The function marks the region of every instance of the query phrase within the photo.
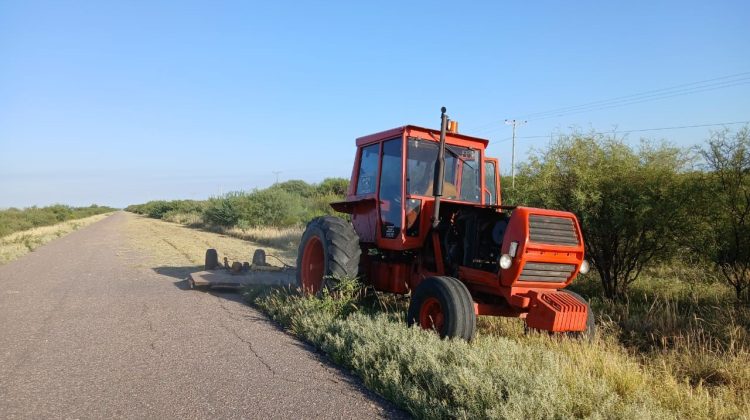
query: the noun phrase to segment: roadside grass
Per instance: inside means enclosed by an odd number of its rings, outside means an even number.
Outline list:
[[[31,207],[20,209],[16,208],[0,209],[0,237],[4,237],[13,233],[27,230],[44,226],[50,226],[70,220],[80,219],[100,214],[113,212],[115,209],[108,207],[93,205],[86,207],[74,207],[58,204],[44,207]]]
[[[296,226],[284,228],[266,227],[254,227],[250,226],[244,227],[227,227],[207,225],[204,224],[201,214],[195,213],[168,212],[161,218],[163,220],[184,225],[189,227],[203,229],[211,232],[218,233],[278,249],[295,252],[304,230],[303,227]]]
[[[236,227],[224,231],[225,234],[242,239],[264,245],[286,250],[292,250],[296,251],[302,236],[304,229],[301,227],[277,228],[259,227],[252,227],[244,229]]]
[[[731,349],[702,323],[674,324],[682,315],[680,307],[652,305],[650,310],[633,312],[633,303],[624,308],[600,304],[599,332],[593,343],[542,334],[525,334],[521,320],[480,316],[477,337],[471,344],[456,340],[441,340],[436,334],[405,326],[404,315],[408,300],[367,290],[350,279],[337,291],[318,297],[304,296],[292,289],[247,288],[244,293],[246,299],[301,338],[313,344],[336,362],[352,370],[370,387],[419,418],[562,418],[573,417],[620,418],[747,418],[750,408],[750,362],[745,341],[736,341]],[[623,327],[606,312],[608,307],[629,313],[627,320],[635,325],[635,317],[656,318],[662,316],[680,332],[661,347],[629,345],[631,338],[623,339],[629,324]],[[647,336],[654,331],[646,329],[641,332]]]
[[[82,227],[92,224],[105,218],[112,213],[106,213],[68,221],[49,226],[44,226],[21,231],[9,234],[0,238],[0,265],[5,264],[20,257],[53,240],[68,234]]]

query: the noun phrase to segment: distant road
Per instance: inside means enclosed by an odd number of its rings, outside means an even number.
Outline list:
[[[307,346],[271,324],[264,315],[238,301],[234,295],[182,290],[179,280],[150,270],[141,251],[124,237],[129,215],[122,212],[53,242],[20,259],[0,267],[0,418],[369,418],[405,416],[388,403],[364,389],[358,380],[330,365]]]

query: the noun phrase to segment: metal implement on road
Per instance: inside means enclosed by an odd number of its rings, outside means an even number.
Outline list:
[[[296,268],[289,266],[278,267],[267,264],[265,251],[261,249],[256,250],[253,256],[252,264],[247,262],[234,262],[230,264],[227,258],[224,258],[224,264],[219,263],[217,251],[209,248],[206,252],[205,270],[189,274],[187,281],[191,289],[208,289],[212,288],[231,289],[239,289],[245,286],[254,285],[291,287],[297,287]]]

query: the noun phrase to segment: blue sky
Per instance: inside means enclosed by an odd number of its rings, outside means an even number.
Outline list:
[[[152,199],[203,198],[232,190],[269,186],[277,170],[281,180],[300,179],[315,182],[331,176],[350,176],[355,137],[405,124],[438,126],[440,106],[445,105],[464,133],[490,137],[490,151],[507,171],[510,163],[510,128],[502,123],[505,119],[732,75],[733,85],[638,103],[530,120],[518,132],[518,142],[518,160],[523,160],[531,147],[544,147],[551,133],[568,132],[573,128],[607,131],[750,121],[750,3],[744,1],[512,2],[201,2],[173,1],[41,2],[0,0],[0,207],[55,203],[127,205]],[[703,142],[712,127],[629,133],[628,140],[636,143],[642,137],[665,139],[683,147]]]

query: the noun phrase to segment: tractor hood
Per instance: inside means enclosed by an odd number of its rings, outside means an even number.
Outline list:
[[[584,241],[578,221],[575,215],[569,212],[523,207],[518,207],[511,214],[501,248],[502,254],[509,256],[511,260],[510,267],[500,270],[500,281],[503,286],[529,288],[561,288],[568,284],[577,276],[584,259]]]

